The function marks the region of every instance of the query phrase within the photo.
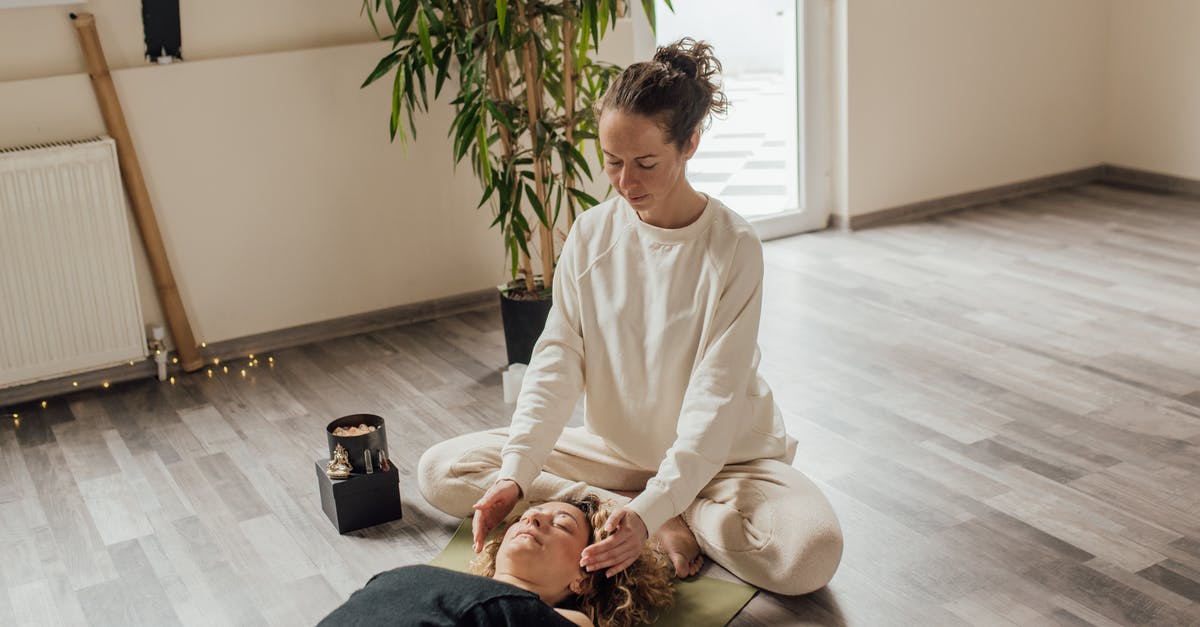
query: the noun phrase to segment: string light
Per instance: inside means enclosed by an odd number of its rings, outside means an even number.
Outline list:
[[[78,387],[78,385],[79,385],[77,381],[73,381],[72,384],[73,387]]]
[[[224,366],[222,367],[223,373],[228,373],[228,366]]]
[[[40,404],[43,409],[47,408],[48,404],[47,401],[43,400]]]
[[[178,357],[173,357],[172,359],[172,363],[176,365],[179,361]]]
[[[253,354],[249,354],[248,357],[249,360],[254,360],[254,356]]]
[[[173,385],[175,384],[175,378],[173,375],[169,380],[170,384]]]
[[[212,379],[213,373],[212,369],[207,369],[207,376]]]
[[[213,361],[213,365],[219,365],[220,363],[220,359],[218,358],[214,358]]]
[[[130,360],[129,363],[130,366],[134,366],[135,364],[136,363],[132,360]]]
[[[240,371],[242,378],[246,377],[247,372],[245,371],[247,370],[243,369]]]
[[[108,381],[104,381],[102,384],[102,387],[106,389],[107,389],[110,387],[110,383]]]
[[[201,348],[206,348],[207,345],[206,342],[202,341],[200,344]]]

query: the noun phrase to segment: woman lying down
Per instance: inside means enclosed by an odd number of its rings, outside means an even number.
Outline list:
[[[375,625],[404,626],[572,626],[621,627],[650,623],[660,611],[674,603],[669,563],[658,549],[647,543],[635,563],[609,579],[603,571],[587,572],[580,566],[582,549],[608,535],[602,530],[611,510],[593,493],[578,501],[541,503],[532,506],[507,528],[502,539],[489,541],[469,566],[473,575],[424,565],[402,567],[378,574],[323,620],[318,627],[345,627]]]

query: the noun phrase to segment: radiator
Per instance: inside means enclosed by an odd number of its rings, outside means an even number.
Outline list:
[[[126,198],[120,181],[115,144],[111,137],[85,141],[0,150],[0,388],[92,370],[146,357],[148,353],[135,272]]]

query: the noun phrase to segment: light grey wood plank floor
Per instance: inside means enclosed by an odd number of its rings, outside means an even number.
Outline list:
[[[768,243],[762,368],[800,445],[796,465],[826,490],[846,530],[846,558],[830,587],[807,597],[756,596],[734,625],[1175,625],[1200,623],[1200,228],[1200,201],[1091,184],[889,228],[853,233],[819,233]],[[21,418],[0,420],[0,624],[311,625],[379,570],[429,560],[447,540],[457,521],[431,509],[417,494],[413,467],[425,447],[459,433],[506,424],[512,409],[501,401],[502,336],[496,311],[485,311],[281,351],[249,368],[245,359],[167,384],[140,382],[4,410]],[[324,425],[333,417],[356,412],[382,413],[402,480],[405,519],[341,537],[321,512],[311,462],[325,452]]]

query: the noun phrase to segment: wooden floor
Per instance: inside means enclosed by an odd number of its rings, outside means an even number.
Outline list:
[[[1184,625],[1200,620],[1200,202],[1101,186],[1085,186],[905,225],[856,233],[820,233],[767,243],[766,304],[762,328],[763,370],[800,445],[795,465],[825,488],[844,526],[847,552],[830,588],[800,599],[759,594],[734,625]],[[145,382],[50,401],[48,407],[8,408],[21,416],[0,423],[0,624],[312,624],[380,569],[426,561],[440,549],[457,522],[426,506],[417,493],[412,469],[424,447],[456,434],[506,424],[511,408],[502,404],[499,369],[505,359],[497,313],[489,311],[282,351],[248,369],[244,358],[223,372],[182,377],[173,385]],[[403,521],[339,537],[320,510],[313,461],[325,448],[323,427],[333,416],[366,411],[385,416],[392,453],[402,472]]]

